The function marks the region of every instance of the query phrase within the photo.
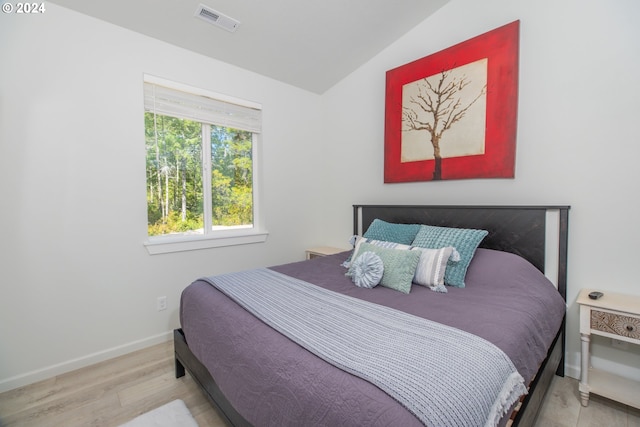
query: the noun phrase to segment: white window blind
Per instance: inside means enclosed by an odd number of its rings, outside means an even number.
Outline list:
[[[181,90],[160,84],[145,76],[144,89],[144,101],[145,111],[185,119],[258,133],[261,133],[261,108],[248,102],[244,105],[224,100],[224,96],[218,96],[195,89],[191,92],[187,89]]]

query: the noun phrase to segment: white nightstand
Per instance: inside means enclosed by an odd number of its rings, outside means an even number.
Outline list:
[[[594,369],[590,367],[590,334],[598,335],[635,344],[640,344],[640,297],[626,295],[605,291],[601,291],[604,295],[598,299],[590,299],[588,295],[593,289],[582,289],[576,302],[580,305],[581,362],[581,376],[579,389],[583,406],[588,406],[589,393],[594,393],[636,408],[640,408],[640,382]]]
[[[311,259],[317,257],[321,257],[347,251],[350,249],[339,248],[333,247],[321,246],[323,247],[316,247],[310,248],[306,250],[306,260]]]

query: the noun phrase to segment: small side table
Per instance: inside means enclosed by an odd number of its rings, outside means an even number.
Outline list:
[[[349,249],[340,248],[332,247],[323,246],[317,247],[310,248],[306,250],[306,259],[308,260],[317,257],[321,257],[331,255],[342,252],[348,251]]]
[[[582,289],[578,297],[577,302],[580,306],[581,362],[581,376],[579,387],[582,405],[587,407],[589,400],[589,393],[594,393],[636,408],[640,408],[640,382],[627,378],[598,370],[590,367],[590,338],[592,334],[598,335],[635,344],[640,344],[640,297],[620,294],[607,291],[602,291],[604,295],[598,299],[591,299],[587,296],[593,289]]]

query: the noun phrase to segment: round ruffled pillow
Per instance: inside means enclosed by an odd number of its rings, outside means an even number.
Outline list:
[[[382,278],[384,269],[382,259],[376,254],[370,251],[366,251],[357,257],[352,263],[348,274],[350,275],[352,280],[356,286],[366,288],[372,288],[378,285]]]

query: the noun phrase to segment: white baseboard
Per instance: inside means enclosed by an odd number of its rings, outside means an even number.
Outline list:
[[[172,339],[173,331],[168,331],[163,333],[91,354],[23,374],[8,378],[0,381],[0,393],[47,379],[81,368],[116,357],[141,349],[168,341]]]
[[[565,364],[565,376],[567,376],[575,379],[579,379],[580,377],[580,366],[568,364]]]
[[[620,364],[607,360],[595,357],[592,357],[592,366],[606,372],[609,372],[625,378],[631,379],[635,381],[640,381],[640,369],[630,367],[626,365]],[[565,364],[565,376],[580,380],[581,366]]]

